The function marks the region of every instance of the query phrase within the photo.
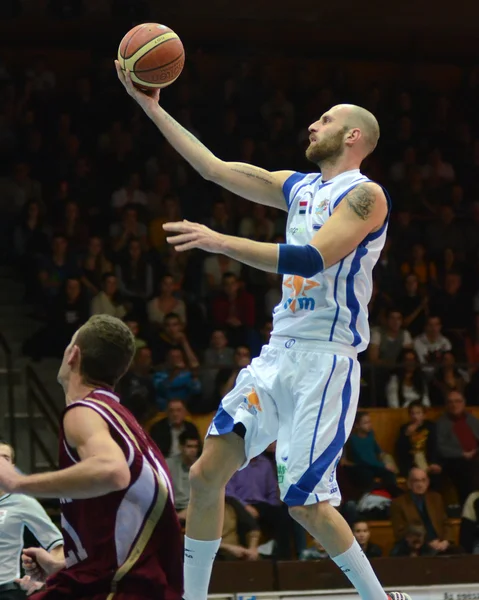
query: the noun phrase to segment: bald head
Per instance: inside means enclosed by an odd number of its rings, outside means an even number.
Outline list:
[[[353,129],[359,129],[361,133],[360,143],[364,149],[364,158],[372,153],[376,147],[380,136],[380,130],[378,122],[375,116],[369,111],[357,105],[345,104],[335,106],[332,110],[338,111],[344,119],[344,123],[348,130]]]
[[[408,478],[408,486],[412,493],[417,495],[421,495],[425,494],[428,490],[429,484],[429,478],[426,471],[415,467],[410,470]]]

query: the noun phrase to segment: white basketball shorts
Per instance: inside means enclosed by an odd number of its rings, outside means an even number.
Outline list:
[[[208,431],[208,435],[221,435],[234,431],[245,438],[246,467],[251,459],[264,451],[273,441],[277,440],[276,457],[281,499],[290,506],[311,504],[327,500],[336,507],[340,504],[341,496],[336,479],[336,469],[353,425],[356,412],[360,386],[360,368],[354,349],[334,343],[273,337],[269,345],[263,347],[261,355],[239,373],[234,389],[223,399]]]

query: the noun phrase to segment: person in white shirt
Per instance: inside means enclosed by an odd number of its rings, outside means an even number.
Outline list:
[[[127,310],[123,305],[116,302],[116,298],[118,287],[117,277],[112,273],[105,273],[102,277],[102,291],[97,294],[93,299],[91,305],[91,315],[105,314],[122,319],[127,314]]]
[[[429,377],[433,375],[435,367],[440,364],[443,353],[452,349],[451,341],[441,334],[442,323],[440,317],[436,316],[430,316],[427,320],[424,333],[415,338],[414,343],[414,348],[418,356],[420,362],[423,366],[423,372]]]
[[[111,203],[112,208],[119,210],[129,204],[140,205],[146,207],[148,203],[148,198],[144,191],[140,191],[141,179],[139,173],[132,173],[129,177],[126,185],[113,193]]]
[[[398,359],[400,366],[395,374],[391,375],[386,388],[387,403],[390,408],[406,408],[413,402],[420,401],[423,406],[430,406],[430,401],[426,382],[422,373],[416,353],[411,349],[404,349]]]

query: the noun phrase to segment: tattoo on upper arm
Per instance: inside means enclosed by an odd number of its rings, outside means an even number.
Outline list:
[[[267,184],[272,185],[274,182],[273,178],[266,173],[261,172],[260,170],[253,167],[249,167],[244,165],[237,164],[230,167],[232,171],[244,175],[249,178],[256,179],[262,182]]]
[[[375,190],[371,188],[371,186],[360,185],[353,189],[346,197],[349,206],[361,220],[367,220],[374,208],[376,197]]]

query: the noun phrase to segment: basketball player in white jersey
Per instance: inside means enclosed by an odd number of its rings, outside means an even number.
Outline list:
[[[372,290],[372,271],[385,241],[391,201],[381,187],[360,173],[361,162],[375,149],[380,134],[376,118],[365,109],[351,105],[336,105],[309,127],[310,143],[305,156],[320,168],[321,173],[303,174],[290,171],[269,172],[247,164],[222,162],[159,106],[159,91],[144,94],[133,87],[129,74],[124,74],[117,63],[117,71],[121,82],[170,143],[202,176],[249,200],[288,211],[286,244],[270,244],[219,234],[202,225],[185,221],[165,224],[164,229],[174,235],[166,238],[179,252],[195,248],[223,254],[261,270],[283,274],[283,298],[274,311],[272,341],[262,349],[261,355],[239,374],[235,387],[223,400],[209,430],[202,456],[191,469],[191,493],[185,542],[185,600],[206,600],[209,580],[222,529],[224,489],[232,474],[276,440],[279,483],[282,500],[289,506],[290,514],[320,542],[365,600],[385,600],[387,595],[344,519],[335,508],[341,501],[335,471],[355,419],[360,384],[360,368],[356,354],[368,347],[369,337],[367,306]],[[394,600],[409,599],[406,594],[391,591],[388,596]]]

